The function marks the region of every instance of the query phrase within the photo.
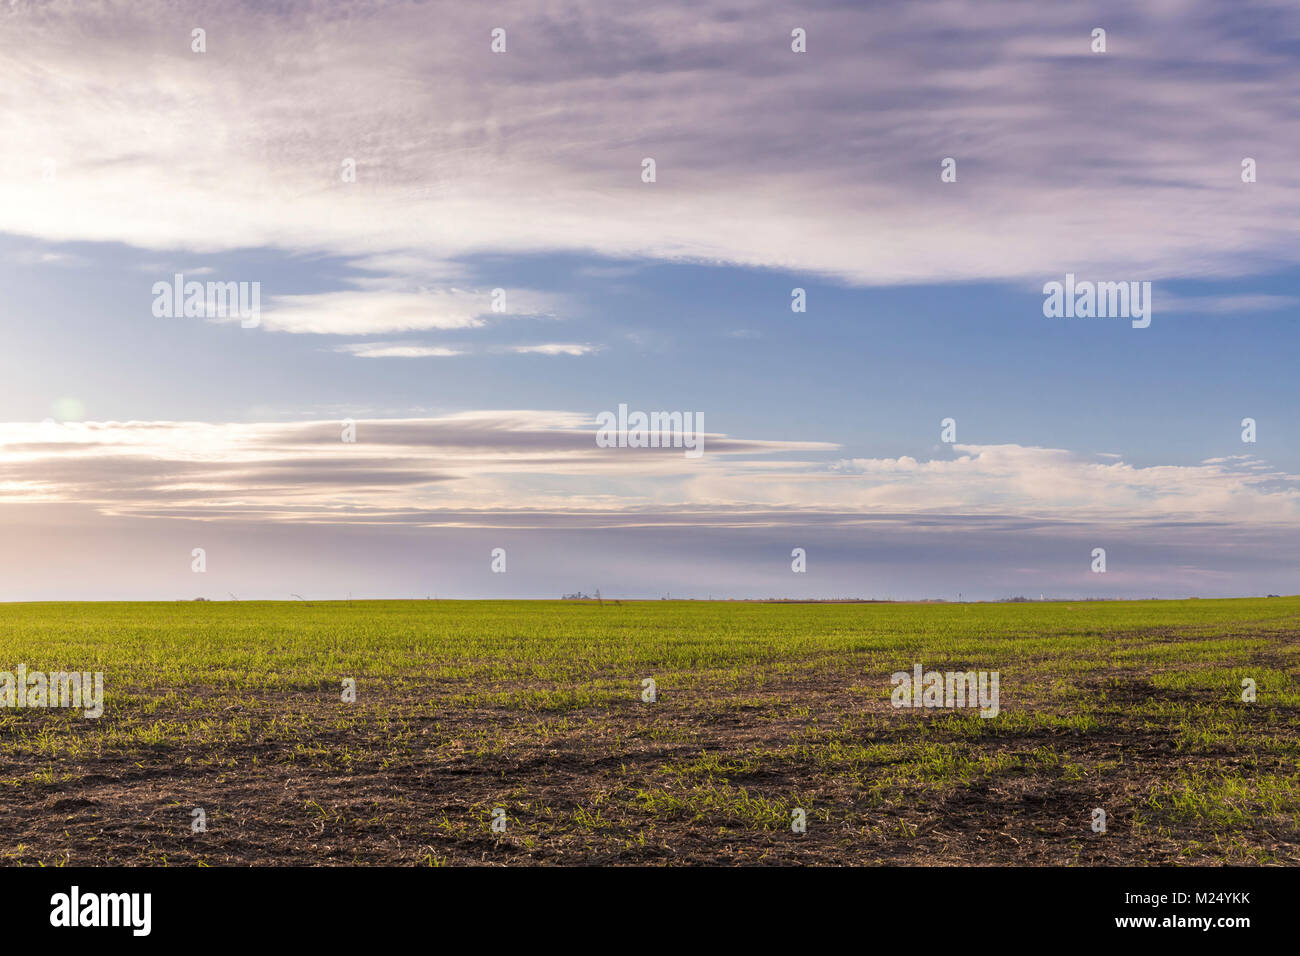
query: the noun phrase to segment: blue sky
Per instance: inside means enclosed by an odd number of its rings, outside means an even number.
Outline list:
[[[554,319],[501,319],[489,328],[373,337],[482,351],[450,358],[360,359],[334,352],[335,336],[252,333],[229,324],[149,317],[152,296],[140,274],[185,272],[193,257],[148,270],[158,256],[124,247],[38,246],[10,238],[1,276],[14,291],[3,415],[16,422],[53,416],[58,399],[75,396],[91,418],[253,421],[268,407],[307,417],[316,409],[384,410],[394,417],[464,409],[553,407],[594,413],[624,400],[634,407],[700,408],[727,434],[841,443],[845,456],[929,456],[939,451],[939,419],[954,416],[962,440],[1122,453],[1132,464],[1189,463],[1240,452],[1240,418],[1255,417],[1271,463],[1300,469],[1294,369],[1298,354],[1293,330],[1300,279],[1294,271],[1220,282],[1169,281],[1156,289],[1156,320],[1138,336],[1123,321],[1044,319],[1041,291],[992,282],[858,288],[777,271],[688,264],[632,263],[559,255],[475,261],[468,268],[486,289],[499,274],[572,301],[571,311]],[[201,258],[216,279],[266,273],[263,296],[331,291],[350,270],[346,261],[300,259],[260,250]],[[503,355],[488,349],[551,339],[601,346],[594,356]],[[1275,297],[1277,302],[1226,313],[1163,309],[1161,300],[1174,297],[1206,309],[1237,296]],[[22,264],[22,254],[76,257],[75,263]],[[791,313],[790,289],[806,288],[810,309]],[[45,317],[52,310],[60,316],[56,335]]]
[[[757,6],[741,19],[724,7],[578,6],[545,19],[526,5],[375,4],[347,18],[332,4],[129,7],[101,20],[56,2],[45,18],[21,10],[0,21],[0,62],[16,88],[0,105],[0,272],[7,346],[0,353],[0,563],[9,599],[340,596],[548,597],[577,589],[631,596],[1083,597],[1293,593],[1300,568],[1296,318],[1300,289],[1293,107],[1300,16],[1283,6],[1246,3],[1229,22],[1213,4],[1182,2],[1136,11],[1118,3],[1063,10],[953,4],[924,15],[908,4]],[[702,413],[707,454],[595,447],[595,416],[618,407]],[[1151,327],[1134,329],[1127,318],[1044,318],[1043,285],[1072,273],[1093,280],[1152,283]],[[260,283],[259,323],[152,315],[153,284],[180,272],[191,280]],[[435,57],[419,39],[434,24],[450,41]],[[808,29],[808,53],[790,51],[790,28]],[[508,51],[493,55],[487,36],[503,23]],[[508,572],[490,572],[491,548],[507,548]],[[791,571],[791,548],[808,550],[808,572]],[[957,181],[940,181],[942,158],[956,157]],[[356,443],[338,440],[343,419],[359,423]],[[193,546],[209,555],[202,577],[190,570]],[[1094,547],[1107,548],[1106,574],[1091,571]],[[939,440],[943,418],[956,419],[956,443]],[[1090,49],[1094,27],[1107,27],[1107,51]],[[807,312],[791,312],[793,288],[806,290]],[[657,181],[642,181],[642,158],[656,158]],[[1258,181],[1242,182],[1243,158],[1257,161]],[[1257,421],[1257,442],[1241,441],[1245,417]]]

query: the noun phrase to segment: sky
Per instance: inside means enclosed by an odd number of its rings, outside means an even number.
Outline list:
[[[442,598],[549,598],[578,591],[630,598],[799,598],[1209,597],[1300,592],[1300,411],[1295,323],[1300,302],[1300,8],[1285,3],[503,3],[13,3],[0,20],[0,600]],[[1045,316],[1045,284],[1078,281],[1151,284],[1149,325],[1129,316]],[[601,447],[598,416],[619,409],[690,413],[705,449]],[[170,314],[157,300],[179,273],[183,282],[239,283],[258,294],[256,316]]]

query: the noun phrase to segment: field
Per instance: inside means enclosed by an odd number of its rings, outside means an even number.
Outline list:
[[[0,856],[7,864],[412,864],[1295,864],[1300,862],[1300,597],[1214,601],[1095,603],[821,605],[687,602],[66,603],[0,605],[0,671],[103,671],[103,717],[54,708],[0,709]],[[891,673],[924,669],[1000,673],[998,716],[967,708],[904,709],[891,705]],[[344,680],[356,680],[356,702],[342,701]],[[1255,681],[1257,700],[1242,702],[1244,678]],[[658,687],[654,703],[641,699],[646,677]],[[806,833],[791,830],[796,808],[806,814]],[[1106,812],[1106,832],[1093,831],[1094,809]],[[505,833],[491,829],[496,808],[505,810]],[[207,829],[194,833],[195,808],[202,808]]]

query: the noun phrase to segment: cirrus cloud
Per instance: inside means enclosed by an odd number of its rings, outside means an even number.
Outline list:
[[[1268,1],[1236,4],[1229,16],[1212,0],[1168,4],[1002,5],[972,2],[809,5],[796,18],[809,34],[807,54],[790,51],[791,13],[779,3],[758,3],[739,16],[721,2],[654,8],[624,0],[545,10],[520,0],[494,5],[494,22],[509,24],[509,53],[491,54],[486,22],[474,6],[382,0],[345,13],[329,4],[111,2],[94,6],[55,0],[11,9],[0,20],[0,62],[7,88],[0,110],[0,230],[50,240],[116,241],[149,248],[212,250],[264,247],[382,260],[572,250],[610,256],[700,260],[816,272],[866,284],[1044,276],[1107,270],[1152,277],[1234,275],[1300,259],[1293,224],[1300,213],[1300,174],[1283,160],[1298,148],[1290,98],[1300,67],[1287,44],[1300,32],[1300,11]],[[290,331],[358,332],[368,320],[380,331],[467,326],[474,318],[456,303],[355,302],[352,316],[289,299],[276,327]],[[1243,157],[1258,158],[1259,182],[1245,186],[1238,175]],[[1091,29],[1105,22],[1110,51],[1089,53]],[[207,30],[208,52],[191,53],[189,32],[197,22]],[[943,157],[958,159],[957,183],[938,180]],[[656,158],[658,182],[640,182],[641,161]],[[340,176],[346,161],[356,163],[355,183]]]

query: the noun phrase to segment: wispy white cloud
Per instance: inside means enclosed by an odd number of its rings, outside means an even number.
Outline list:
[[[554,356],[560,355],[579,356],[590,354],[600,350],[601,346],[594,346],[587,344],[549,343],[545,344],[512,346],[510,350],[517,353],[526,354],[533,353]]]
[[[464,354],[463,350],[452,349],[447,347],[418,345],[397,343],[354,343],[339,346],[334,350],[364,358],[404,358],[449,357]]]
[[[77,268],[89,265],[91,260],[86,257],[69,253],[49,251],[20,251],[14,255],[14,260],[23,265],[57,266]]]
[[[467,329],[484,325],[492,311],[492,292],[454,289],[411,292],[372,290],[346,290],[311,294],[275,296],[263,314],[263,326],[269,330],[280,332],[353,335],[439,329]],[[510,315],[542,316],[551,314],[545,311],[544,294],[522,290],[507,297]]]

